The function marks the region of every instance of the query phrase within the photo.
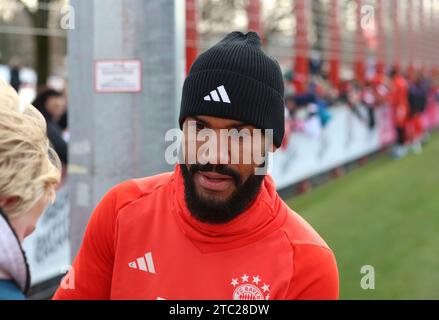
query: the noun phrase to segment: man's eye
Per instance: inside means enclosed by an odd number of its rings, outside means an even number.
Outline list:
[[[205,129],[205,125],[201,123],[197,122],[196,125],[197,132],[198,131]]]
[[[239,137],[241,136],[241,132],[239,130],[235,129],[234,129],[232,130],[231,131],[231,136],[235,137]]]
[[[251,136],[251,134],[250,130],[241,128],[235,128],[237,129],[232,129],[232,134],[230,135],[237,137],[246,137]]]

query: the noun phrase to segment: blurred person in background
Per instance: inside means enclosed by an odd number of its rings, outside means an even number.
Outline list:
[[[68,96],[68,92],[67,85],[62,92],[66,103],[64,114],[63,114],[58,122],[58,124],[61,129],[63,133],[63,137],[64,139],[67,143],[68,144],[70,140],[70,135],[68,127],[68,100],[69,102]]]
[[[357,81],[353,80],[345,87],[346,91],[346,97],[345,95],[347,105],[348,105],[350,109],[353,113],[360,121],[365,122],[365,117],[363,113],[363,106],[364,108],[362,101],[362,90],[361,86]]]
[[[405,156],[406,152],[406,126],[409,116],[408,89],[408,84],[405,78],[401,74],[397,67],[393,67],[390,73],[391,82],[390,105],[392,112],[393,120],[397,136],[397,142],[393,152],[392,156],[397,159]]]
[[[409,89],[409,95],[410,117],[408,125],[409,136],[412,149],[415,154],[419,154],[422,153],[422,141],[424,132],[423,128],[422,119],[422,115],[426,109],[427,105],[428,93],[428,86],[421,72],[418,72],[414,81],[410,84]]]
[[[363,105],[367,108],[368,116],[368,121],[367,121],[369,129],[374,129],[375,127],[376,122],[375,117],[375,108],[377,104],[377,95],[375,86],[369,81],[367,81],[362,91],[361,96],[361,101]]]
[[[10,81],[9,79],[10,84],[15,90],[15,91],[19,92],[21,85],[20,72],[21,68],[19,58],[17,57],[13,57],[10,62]]]
[[[60,159],[64,167],[68,162],[68,152],[67,143],[64,138],[62,126],[63,122],[63,117],[65,116],[67,107],[65,96],[63,93],[52,89],[46,89],[39,93],[33,103],[34,106],[39,110],[46,120],[47,124],[47,131],[48,137]]]
[[[53,149],[49,146],[49,142],[46,134],[46,123],[43,116],[31,105],[21,102],[16,92],[2,80],[0,80],[0,299],[24,299],[30,283],[29,269],[21,244],[26,237],[34,231],[37,221],[49,203],[55,199],[55,189],[60,180],[60,161]]]

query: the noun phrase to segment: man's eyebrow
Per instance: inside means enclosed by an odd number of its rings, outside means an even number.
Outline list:
[[[195,120],[195,121],[207,126],[209,126],[209,123],[201,119],[197,116],[192,116],[193,120]]]
[[[227,127],[232,128],[237,128],[246,126],[249,125],[242,122],[235,122],[231,124]]]
[[[234,128],[247,126],[248,125],[240,121],[235,121],[225,127],[227,128]],[[208,127],[211,127],[211,124],[208,122],[199,118],[198,116],[192,116],[193,119],[198,122]]]

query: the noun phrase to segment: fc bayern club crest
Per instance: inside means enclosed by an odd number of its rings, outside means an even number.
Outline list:
[[[246,274],[242,276],[237,278],[233,278],[230,284],[234,287],[233,296],[233,300],[269,300],[270,294],[270,285],[263,282],[258,275],[254,276],[250,276]]]

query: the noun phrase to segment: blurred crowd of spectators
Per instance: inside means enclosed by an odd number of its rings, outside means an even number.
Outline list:
[[[286,113],[286,136],[283,147],[287,145],[289,136],[295,132],[301,132],[313,137],[318,137],[322,131],[331,121],[331,107],[339,105],[347,106],[371,131],[377,126],[376,109],[383,107],[390,107],[393,123],[397,137],[396,145],[392,155],[398,158],[404,156],[410,147],[416,153],[422,152],[422,144],[426,137],[426,130],[422,121],[422,114],[426,111],[429,104],[434,101],[439,103],[439,76],[419,71],[412,76],[404,74],[394,67],[386,73],[367,79],[362,83],[354,79],[341,80],[337,87],[333,86],[324,74],[319,72],[313,72],[306,81],[289,70],[284,74],[286,93],[285,97]]]

